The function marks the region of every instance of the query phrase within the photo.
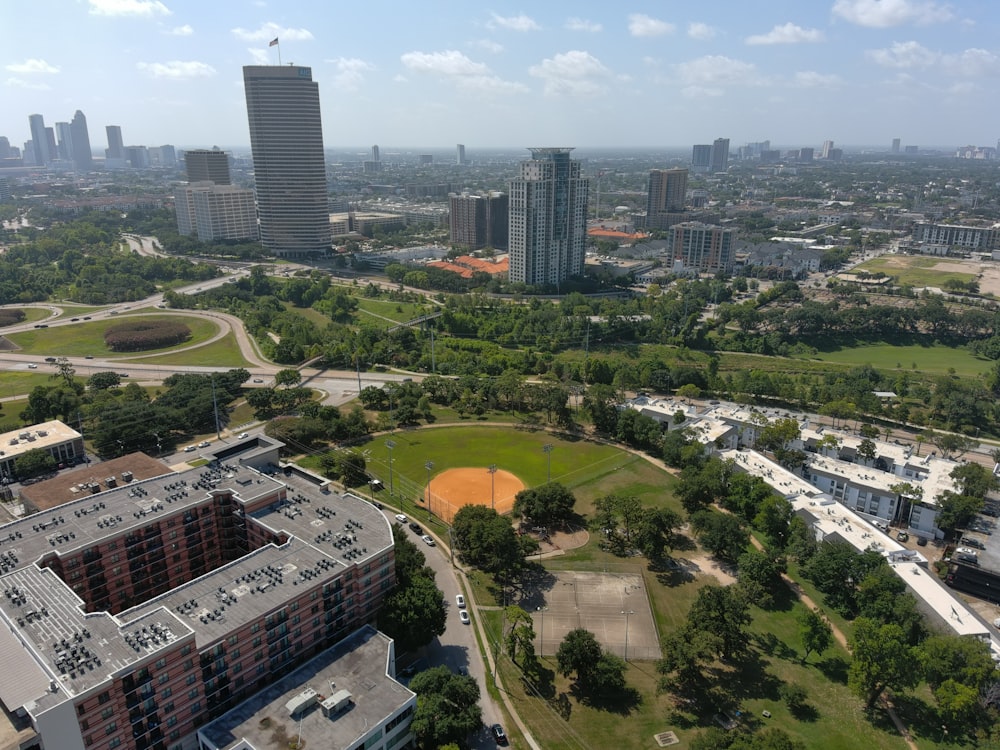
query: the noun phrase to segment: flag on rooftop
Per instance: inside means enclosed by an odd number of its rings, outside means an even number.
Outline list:
[[[269,47],[271,47],[275,46],[279,44],[279,40],[277,37],[275,38],[269,42]]]

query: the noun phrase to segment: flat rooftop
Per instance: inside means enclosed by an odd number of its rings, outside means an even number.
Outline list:
[[[86,497],[111,488],[107,480],[112,477],[116,487],[128,483],[121,477],[124,472],[130,472],[133,479],[138,481],[173,473],[168,465],[141,452],[137,452],[128,455],[101,462],[79,467],[59,473],[56,477],[20,488],[20,495],[40,511],[49,510],[59,505]]]
[[[353,748],[372,730],[388,718],[415,703],[415,694],[389,676],[394,655],[393,641],[370,626],[365,626],[312,660],[199,730],[199,737],[204,746],[220,750],[231,750],[244,741],[257,750],[286,749],[289,741],[300,734],[305,748]],[[320,696],[328,699],[340,691],[350,692],[350,703],[340,712],[327,716],[319,703]],[[309,688],[318,695],[311,705],[291,716],[288,705]]]
[[[80,433],[58,420],[53,420],[21,429],[0,434],[0,442],[5,460],[16,458],[30,450],[58,445],[76,439],[82,439]]]

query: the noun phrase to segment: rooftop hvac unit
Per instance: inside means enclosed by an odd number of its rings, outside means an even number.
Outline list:
[[[352,704],[352,694],[348,691],[343,689],[338,691],[321,703],[322,712],[325,717],[330,718],[334,717]]]

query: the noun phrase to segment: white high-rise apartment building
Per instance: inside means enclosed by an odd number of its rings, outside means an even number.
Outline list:
[[[533,285],[557,285],[566,278],[583,273],[586,242],[586,222],[590,180],[581,177],[581,162],[570,158],[571,148],[531,148],[532,159],[521,162],[519,176],[510,183],[509,228],[510,280]]]
[[[295,66],[245,66],[243,70],[254,169],[261,240],[264,248],[275,255],[298,257],[329,252],[331,236],[318,84],[313,81],[311,68]]]

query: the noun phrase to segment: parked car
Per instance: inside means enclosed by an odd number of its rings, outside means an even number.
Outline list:
[[[196,446],[192,445],[189,445],[184,448],[184,452],[192,452],[196,450]]]
[[[247,432],[243,432],[239,434],[237,439],[241,439],[239,440],[245,439],[249,437],[249,435]]]
[[[396,520],[402,524],[405,524],[408,520],[407,516],[401,513],[394,516],[395,520]]]
[[[459,594],[454,597],[457,605],[460,609],[464,609],[466,607],[466,603],[463,595]]]
[[[984,543],[977,539],[970,537],[961,537],[961,544],[966,545],[964,546],[975,548],[981,550],[985,550],[986,546]]]
[[[471,620],[468,612],[464,609],[459,611],[460,622],[467,625],[470,624]]]
[[[499,724],[494,724],[491,728],[491,733],[497,745],[504,746],[508,746],[508,740],[501,725]]]
[[[422,529],[420,525],[414,522],[410,522],[409,525],[410,530],[417,534],[422,534]]]
[[[421,536],[422,541],[429,546],[433,547],[437,545],[434,540],[430,535],[425,534]]]

